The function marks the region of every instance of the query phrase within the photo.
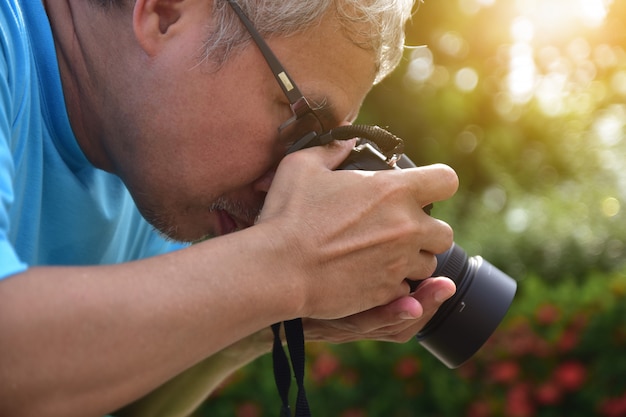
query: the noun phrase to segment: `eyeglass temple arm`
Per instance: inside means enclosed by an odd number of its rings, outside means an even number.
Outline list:
[[[235,0],[227,0],[246,28],[256,44],[271,69],[273,74],[292,106],[302,99],[303,95],[295,84],[291,79],[284,67],[280,63],[277,58],[239,6]]]

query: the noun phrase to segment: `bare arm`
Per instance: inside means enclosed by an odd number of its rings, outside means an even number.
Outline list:
[[[254,248],[252,236],[248,248],[232,244],[227,236],[176,253],[128,264],[104,267],[32,268],[25,273],[7,278],[0,285],[0,415],[30,416],[101,416],[141,396],[212,354],[290,314],[288,298],[279,304],[272,301],[274,289],[272,283],[256,288],[245,277],[256,277],[264,261],[239,263],[238,268],[228,268],[220,251],[244,252],[251,256],[267,259],[269,255]],[[221,262],[207,260],[207,252],[214,254]]]
[[[113,414],[117,417],[187,417],[233,372],[270,350],[273,336],[268,328],[228,347],[224,350],[202,361],[124,409]],[[429,280],[428,284],[423,284],[412,297],[404,297],[386,305],[342,319],[332,320],[307,320],[305,326],[307,341],[321,341],[340,343],[366,339],[401,342],[405,342],[414,336],[433,315],[442,301],[454,292],[454,284],[448,279],[438,278]]]
[[[457,179],[449,168],[438,166],[410,170],[369,173],[331,170],[346,156],[351,144],[300,151],[282,160],[258,225],[160,257],[115,266],[35,268],[0,281],[0,415],[38,416],[101,416],[137,399],[210,356],[276,322],[297,317],[329,321],[333,326],[316,326],[317,338],[326,338],[345,321],[331,321],[344,317],[349,321],[361,316],[359,323],[387,321],[400,334],[412,326],[398,322],[399,310],[416,311],[403,278],[426,278],[435,269],[434,253],[445,251],[453,242],[450,227],[422,212],[421,207],[454,194]],[[357,334],[369,328],[356,326]]]
[[[272,343],[272,335],[270,329],[265,329],[232,345],[194,366],[161,386],[151,393],[120,411],[114,413],[116,417],[185,417],[189,415],[232,373],[270,350]]]

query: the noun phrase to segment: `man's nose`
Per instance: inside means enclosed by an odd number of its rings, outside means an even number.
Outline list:
[[[277,168],[273,168],[269,170],[258,179],[254,182],[253,186],[255,191],[268,193],[268,192],[274,177]]]

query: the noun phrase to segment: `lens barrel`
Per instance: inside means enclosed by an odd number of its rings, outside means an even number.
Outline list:
[[[516,281],[479,256],[469,257],[460,246],[454,244],[449,250],[437,256],[438,266],[433,276],[446,276],[453,280],[457,287],[456,293],[440,307],[435,315],[416,336],[418,342],[449,368],[456,368],[471,358],[488,339],[503,319],[511,304],[517,288]]]

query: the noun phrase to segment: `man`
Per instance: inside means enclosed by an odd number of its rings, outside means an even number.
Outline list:
[[[306,339],[336,342],[364,339],[408,341],[455,290],[447,278],[430,279],[412,295],[404,278],[427,279],[437,265],[434,255],[451,247],[452,233],[448,225],[423,213],[422,206],[453,196],[458,182],[453,171],[444,166],[381,172],[333,171],[348,154],[354,142],[336,143],[284,155],[304,120],[317,119],[323,131],[353,121],[369,88],[397,64],[410,2],[369,1],[369,9],[348,0],[272,2],[238,1],[291,76],[311,105],[302,112],[286,95],[228,0],[181,0],[66,0],[44,1],[8,0],[0,5],[2,51],[0,73],[0,327],[0,416],[102,416],[139,399],[187,370],[209,372],[198,399],[234,369],[271,349],[270,324],[303,316]]]

